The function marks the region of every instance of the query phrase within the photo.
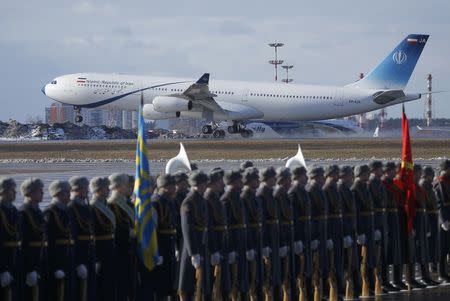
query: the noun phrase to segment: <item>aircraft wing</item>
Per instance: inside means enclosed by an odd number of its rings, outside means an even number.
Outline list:
[[[191,100],[194,105],[202,107],[204,111],[225,120],[228,119],[237,120],[254,119],[263,117],[263,114],[259,111],[251,107],[240,104],[235,104],[227,102],[218,102],[214,99],[217,95],[209,91],[209,73],[205,73],[193,84],[181,94],[175,94],[172,96],[180,96]]]
[[[184,96],[189,98],[194,103],[202,106],[211,111],[212,111],[224,114],[225,113],[223,109],[213,98],[217,96],[209,91],[209,73],[205,73],[197,82],[193,84],[186,90],[183,93]]]

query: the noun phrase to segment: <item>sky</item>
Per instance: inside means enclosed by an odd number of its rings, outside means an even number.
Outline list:
[[[206,72],[211,73],[211,78],[250,81],[273,81],[273,67],[267,63],[273,56],[273,50],[267,44],[274,41],[286,43],[279,51],[279,57],[295,67],[290,73],[296,84],[345,85],[356,80],[360,72],[367,73],[381,61],[409,33],[422,33],[431,35],[407,87],[410,92],[426,92],[426,76],[432,72],[434,90],[450,91],[450,1],[444,0],[419,1],[415,0],[339,1],[303,1],[297,0],[269,1],[237,0],[217,1],[212,0],[170,1],[87,1],[43,0],[38,1],[3,1],[0,13],[0,89],[0,120],[16,119],[23,122],[31,117],[44,116],[44,108],[52,102],[41,93],[42,86],[56,76],[79,72],[96,72],[175,76],[195,78]],[[450,93],[433,94],[435,118],[450,118]],[[420,100],[405,105],[409,117],[423,117],[424,101]],[[401,106],[387,108],[388,117],[400,117]]]

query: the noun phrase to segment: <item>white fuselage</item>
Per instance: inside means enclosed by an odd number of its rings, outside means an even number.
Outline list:
[[[320,120],[353,115],[420,98],[420,94],[411,94],[382,105],[373,102],[373,94],[384,90],[363,89],[353,85],[343,87],[302,85],[279,83],[267,83],[215,80],[209,80],[209,90],[217,96],[213,98],[224,110],[237,111],[249,109],[262,113],[256,118],[237,117],[232,119],[285,120]],[[139,105],[142,92],[145,104],[152,104],[154,97],[181,94],[193,84],[196,80],[180,78],[136,76],[116,74],[80,73],[61,76],[44,86],[43,92],[49,97],[59,102],[79,107],[110,107],[120,110],[137,110]],[[200,118],[204,117],[202,112],[203,108],[194,105],[193,110],[181,112],[181,116]],[[226,120],[230,117],[214,112],[211,119],[216,120]]]

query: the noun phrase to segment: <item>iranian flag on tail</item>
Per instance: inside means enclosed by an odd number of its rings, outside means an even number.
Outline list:
[[[419,42],[417,38],[408,38],[407,41],[408,44],[418,44],[418,42]]]

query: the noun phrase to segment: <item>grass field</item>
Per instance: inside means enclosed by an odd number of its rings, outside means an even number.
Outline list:
[[[209,159],[255,159],[284,158],[292,156],[297,152],[297,143],[300,143],[306,158],[311,159],[320,158],[324,159],[333,158],[343,159],[348,158],[399,158],[401,154],[401,139],[369,139],[365,140],[353,139],[308,139],[306,140],[183,140],[188,155],[191,160]],[[0,159],[54,159],[58,158],[75,159],[122,159],[133,160],[135,155],[135,141],[127,140],[109,140],[107,141],[88,141],[4,142],[0,143]],[[442,140],[416,139],[412,141],[413,157],[428,159],[439,157],[450,157],[450,139]],[[149,157],[154,160],[171,158],[178,153],[180,140],[148,140]]]

